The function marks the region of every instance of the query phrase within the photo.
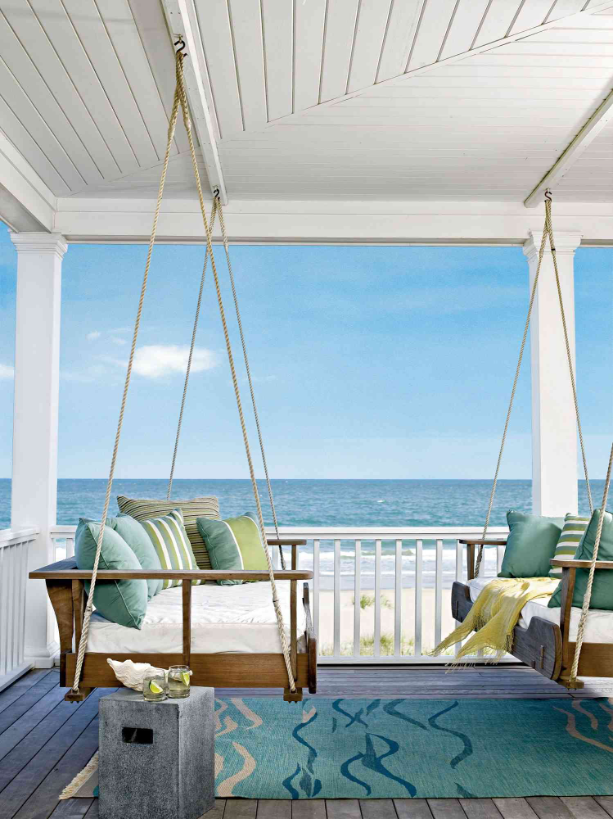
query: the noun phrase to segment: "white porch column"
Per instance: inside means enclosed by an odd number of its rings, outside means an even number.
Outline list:
[[[532,428],[532,489],[533,511],[537,515],[561,516],[567,513],[577,513],[578,504],[577,449],[576,421],[552,258],[547,241],[547,250],[544,256],[531,322]],[[575,251],[582,237],[579,232],[555,232],[554,238],[571,350],[575,370],[575,329],[573,264]],[[536,274],[541,232],[532,232],[523,247],[529,264],[531,288]]]
[[[54,558],[49,530],[56,522],[61,285],[62,259],[68,245],[61,234],[37,233],[10,233],[18,254],[17,281],[12,496],[11,528],[36,527],[41,531],[39,537],[30,547],[28,568],[33,569],[51,563]],[[37,667],[52,667],[58,648],[44,581],[27,581],[25,657]]]

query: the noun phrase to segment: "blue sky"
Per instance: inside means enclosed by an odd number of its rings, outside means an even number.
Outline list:
[[[280,247],[238,246],[231,249],[272,476],[280,478],[489,478],[493,470],[527,305],[529,272],[521,248],[355,247]],[[71,246],[63,261],[59,472],[61,477],[106,477],[146,250],[145,246]],[[182,370],[203,258],[202,246],[161,246],[155,249],[139,342],[138,366],[132,382],[117,469],[118,477],[164,477],[168,472],[183,380]],[[198,340],[197,371],[192,376],[176,476],[188,478],[241,478],[247,471],[212,280],[208,275]],[[578,388],[593,477],[604,474],[612,426],[612,251],[586,248],[576,255],[576,315]],[[10,476],[16,255],[5,227],[0,224],[0,476]],[[527,350],[501,477],[530,478],[530,419],[529,356]],[[249,398],[242,380],[246,410]]]

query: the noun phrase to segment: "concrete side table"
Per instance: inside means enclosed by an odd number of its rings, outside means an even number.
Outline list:
[[[169,699],[158,703],[145,701],[141,693],[125,689],[101,698],[99,708],[100,723],[99,730],[99,817],[104,818],[198,818],[214,806],[214,692],[212,688],[192,687],[190,697],[183,699]]]

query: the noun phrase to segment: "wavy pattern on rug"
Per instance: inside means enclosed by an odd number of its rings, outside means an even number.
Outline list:
[[[216,730],[215,767],[217,796],[267,799],[344,798],[383,798],[510,797],[540,795],[612,794],[612,708],[608,700],[419,700],[307,699],[301,704],[288,704],[277,698],[216,700]],[[92,770],[75,779],[61,796],[91,796],[98,775]]]

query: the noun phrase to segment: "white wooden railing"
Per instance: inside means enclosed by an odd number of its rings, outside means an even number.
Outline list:
[[[28,547],[38,536],[38,531],[32,528],[15,531],[8,529],[0,530],[0,691],[23,673],[30,665],[24,661],[26,602],[26,588],[28,565]]]
[[[481,537],[481,527],[322,528],[316,527],[284,527],[279,529],[282,537],[307,540],[307,546],[299,549],[299,569],[313,569],[312,596],[314,625],[319,637],[320,663],[380,664],[384,663],[407,664],[441,663],[441,659],[432,658],[428,653],[454,625],[450,610],[450,592],[453,580],[466,580],[465,552],[458,539],[469,536]],[[56,545],[56,560],[73,555],[75,527],[59,527],[52,528],[52,537]],[[485,550],[484,573],[494,575],[500,569],[504,548]],[[507,536],[507,528],[489,528],[489,537],[499,538]]]

